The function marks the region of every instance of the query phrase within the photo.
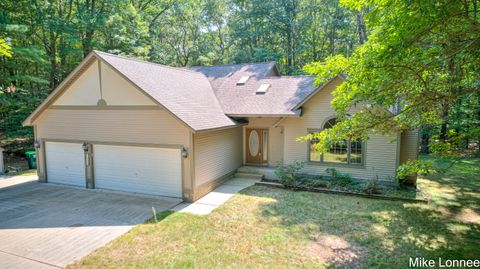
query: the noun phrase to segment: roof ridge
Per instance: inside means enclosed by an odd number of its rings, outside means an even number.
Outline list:
[[[255,65],[268,63],[272,63],[276,64],[276,61],[266,61],[262,62],[256,62],[248,63],[230,64],[217,65],[203,66],[199,66],[201,65],[196,66],[186,67],[187,68],[194,68],[201,67],[199,68],[220,67],[233,66],[250,65]]]
[[[133,57],[131,57],[120,55],[109,53],[97,50],[95,50],[93,51],[97,54],[104,54],[115,57],[120,58],[125,60],[129,60],[147,64],[155,65],[158,66],[174,70],[182,71],[186,71],[186,72],[198,74],[202,75],[204,75],[196,71],[188,69],[188,67],[174,67],[162,64],[152,62],[143,60]]]

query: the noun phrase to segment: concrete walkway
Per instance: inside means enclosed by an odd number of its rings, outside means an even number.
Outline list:
[[[220,206],[230,199],[234,195],[243,189],[251,186],[255,184],[259,179],[245,178],[234,178],[227,181],[208,194],[193,203],[184,202],[176,206],[172,209],[173,211],[189,213],[200,215],[206,215],[212,212],[216,208]]]
[[[27,175],[25,176],[21,175],[17,176],[13,176],[1,175],[0,178],[0,188],[3,188],[11,186],[29,182],[36,181],[38,180],[38,176],[36,175]]]

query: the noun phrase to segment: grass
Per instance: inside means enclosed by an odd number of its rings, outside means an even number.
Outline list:
[[[126,234],[73,265],[72,268],[295,268],[408,268],[408,257],[421,257],[437,259],[478,259],[480,254],[479,246],[480,240],[480,160],[468,159],[457,163],[443,174],[420,178],[418,182],[431,199],[431,204],[414,204],[308,192],[300,192],[256,186],[247,189],[207,216],[197,216],[184,213],[163,212],[158,216],[159,222],[139,225]],[[433,160],[438,167],[447,167],[450,160]]]

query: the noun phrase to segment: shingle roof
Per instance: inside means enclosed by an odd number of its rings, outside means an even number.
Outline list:
[[[294,107],[316,90],[313,76],[279,76],[274,62],[212,66],[185,68],[176,68],[152,63],[96,51],[95,53],[164,106],[193,129],[198,130],[213,129],[236,125],[238,123],[226,116],[241,117],[257,115],[268,116],[295,116],[300,113]],[[271,88],[264,94],[255,94],[261,84],[269,84]],[[249,80],[243,85],[237,85],[237,81],[244,76],[250,76]]]
[[[121,73],[128,79],[153,98],[194,130],[198,131],[201,130],[212,129],[233,126],[237,124],[236,122],[225,115],[217,99],[207,78],[200,73],[179,68],[175,68],[133,59],[95,51],[95,54]]]
[[[312,76],[278,76],[276,72],[274,62],[264,62],[266,63],[246,64],[221,66],[201,67],[192,67],[193,70],[203,73],[208,78],[225,113],[230,116],[266,115],[279,116],[297,115],[298,111],[292,111],[293,108],[315,90],[314,79]],[[265,94],[256,94],[256,90],[260,87],[261,84],[270,84],[271,86]],[[244,76],[252,77],[243,85],[237,85],[237,81]]]
[[[249,63],[243,64],[221,65],[213,66],[194,66],[189,69],[200,72],[204,74],[208,78],[214,89],[220,88],[224,82],[231,80],[235,80],[235,82],[243,76],[248,76],[255,77],[258,79],[274,75],[278,75],[275,62],[271,61],[272,62]]]
[[[274,62],[186,68],[176,68],[110,54],[98,51],[94,51],[88,56],[81,63],[23,123],[25,125],[30,125],[55,98],[60,95],[82,70],[97,57],[102,60],[120,73],[167,110],[173,115],[195,131],[232,127],[242,123],[239,119],[235,120],[229,117],[270,116],[274,117],[291,116],[298,116],[300,112],[298,107],[321,88],[314,86],[314,78],[310,76],[279,76]],[[265,94],[256,94],[257,89],[263,84],[271,85]],[[237,85],[237,81],[244,76],[250,77],[244,85]]]

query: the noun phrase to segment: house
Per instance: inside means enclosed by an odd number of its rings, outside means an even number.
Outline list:
[[[408,159],[417,159],[418,133],[408,130],[395,136],[374,135],[367,141],[356,141],[335,145],[330,152],[320,156],[308,143],[297,142],[295,138],[335,125],[335,114],[330,104],[331,92],[345,79],[339,76],[319,87],[314,86],[313,76],[280,76],[274,62],[186,68],[175,68],[95,51],[84,59],[81,63],[23,123],[34,127],[37,155],[39,181],[93,188],[178,197],[188,200],[197,200],[233,174],[242,165],[275,166],[280,162],[289,163],[298,160],[308,162],[304,169],[306,173],[324,173],[326,168],[334,167],[359,179],[369,179],[376,177],[384,181],[393,181],[398,165]]]

